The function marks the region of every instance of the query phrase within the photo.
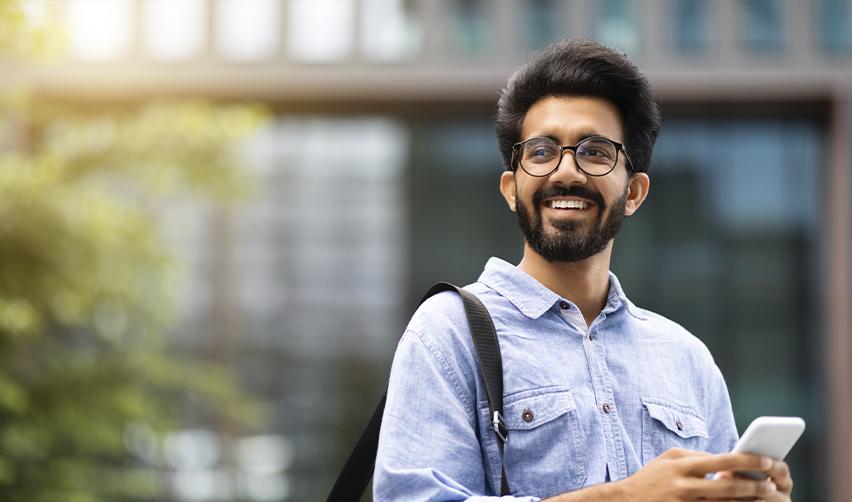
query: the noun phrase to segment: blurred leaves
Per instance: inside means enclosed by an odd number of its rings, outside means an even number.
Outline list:
[[[95,111],[31,99],[25,96],[6,96],[0,103],[0,501],[75,501],[159,498],[162,481],[153,460],[132,455],[126,443],[129,428],[143,426],[155,432],[196,425],[178,423],[187,401],[208,420],[247,427],[257,419],[258,409],[242,395],[222,367],[189,359],[169,350],[161,336],[173,323],[176,269],[158,233],[157,222],[170,201],[192,197],[201,203],[226,203],[246,195],[252,189],[247,175],[240,169],[235,151],[240,139],[260,127],[265,115],[259,108],[240,105],[217,105],[202,101],[171,101]],[[0,0],[0,17],[9,15],[9,3]]]
[[[0,0],[0,54],[10,57],[33,59],[39,59],[55,55],[65,43],[66,35],[52,16],[53,11],[35,2],[24,3],[17,0]]]
[[[208,425],[227,424],[233,433],[256,422],[260,410],[237,389],[230,374],[222,366],[178,355],[162,339],[175,317],[173,296],[178,271],[157,231],[171,201],[192,197],[201,204],[224,204],[246,195],[252,187],[234,152],[241,139],[262,125],[264,113],[257,107],[190,100],[128,105],[100,110],[38,100],[24,94],[0,95],[0,501],[77,501],[163,499],[163,457],[155,453],[163,431],[199,426],[185,421],[187,408]],[[30,60],[42,58],[64,38],[49,17],[53,9],[34,11],[40,4],[0,0],[0,53],[7,59]]]

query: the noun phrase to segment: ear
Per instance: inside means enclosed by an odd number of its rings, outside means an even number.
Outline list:
[[[509,207],[512,212],[516,212],[516,187],[515,172],[506,170],[502,174],[500,180],[500,190]]]
[[[642,171],[634,174],[628,181],[628,191],[625,212],[625,216],[631,216],[637,211],[644,201],[648,194],[650,182],[648,175]]]

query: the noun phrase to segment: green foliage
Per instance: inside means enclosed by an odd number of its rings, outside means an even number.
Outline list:
[[[30,6],[32,11],[29,16],[24,4],[18,0],[0,0],[0,54],[17,58],[40,59],[55,55],[65,43],[66,35],[52,16],[53,10],[49,9],[38,9],[38,5],[33,2]],[[38,17],[38,23],[32,22]]]
[[[265,117],[259,108],[244,106],[219,106],[201,101],[165,102],[98,111],[36,100],[23,96],[0,97],[0,501],[77,501],[162,499],[162,456],[155,450],[143,455],[134,445],[142,436],[149,446],[163,443],[158,436],[167,430],[198,425],[184,423],[187,401],[201,419],[227,425],[232,433],[256,423],[259,410],[239,392],[225,368],[174,354],[161,338],[175,318],[172,294],[178,273],[158,233],[158,219],[170,200],[189,197],[211,204],[227,203],[249,192],[248,178],[239,168],[233,149],[239,140],[257,128]],[[0,0],[0,52],[5,59],[36,60],[57,51],[64,36],[50,17],[54,9],[45,9],[40,24],[34,24],[30,7],[15,0]]]
[[[120,110],[93,112],[19,99],[7,100],[1,111],[4,150],[0,154],[0,500],[93,500],[156,497],[159,479],[124,446],[128,428],[141,423],[159,432],[177,426],[175,405],[190,398],[207,406],[208,416],[232,424],[249,425],[258,411],[246,403],[221,367],[186,360],[168,352],[161,337],[173,319],[174,267],[157,232],[156,209],[172,198],[193,196],[200,201],[228,201],[248,192],[248,178],[237,167],[233,150],[236,141],[259,126],[264,117],[260,110],[244,106],[222,107],[199,101],[161,103]]]

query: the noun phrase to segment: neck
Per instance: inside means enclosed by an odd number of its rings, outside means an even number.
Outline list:
[[[523,258],[517,267],[537,280],[543,285],[576,305],[580,310],[589,326],[599,314],[606,304],[609,291],[609,270],[612,248],[612,242],[601,252],[584,260],[576,262],[556,262],[552,263],[545,260],[525,243]]]

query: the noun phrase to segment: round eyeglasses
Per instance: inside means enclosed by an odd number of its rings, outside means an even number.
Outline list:
[[[632,170],[632,166],[623,145],[602,136],[593,136],[584,139],[575,146],[566,145],[561,147],[554,139],[546,137],[536,137],[514,144],[512,155],[512,165],[516,166],[516,161],[524,171],[531,176],[540,177],[547,176],[556,171],[561,163],[565,150],[572,150],[577,169],[590,176],[604,176],[610,173],[617,164],[619,151],[623,151],[628,164],[628,168]]]

